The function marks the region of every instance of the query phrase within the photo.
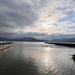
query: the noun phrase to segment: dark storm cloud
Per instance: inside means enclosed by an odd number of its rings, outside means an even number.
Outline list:
[[[29,4],[24,2],[24,3],[19,2],[22,0],[0,0],[0,30],[2,30],[6,29],[7,30],[8,29],[9,30],[13,28],[17,29],[18,28],[24,28],[22,27],[33,25],[33,24],[37,18],[37,16],[35,11],[36,10],[32,11],[32,6]]]
[[[20,38],[29,37],[33,37],[39,39],[47,40],[60,39],[66,39],[67,38],[68,39],[75,38],[75,35],[73,34],[53,34],[49,35],[45,33],[41,33],[33,32],[26,32],[28,33],[18,32],[19,33],[15,32],[16,33],[12,32],[0,32],[0,37],[2,37],[6,38],[4,37],[9,38]]]
[[[6,37],[11,38],[9,37],[14,38],[19,38],[28,37],[32,37],[39,38],[42,37],[40,38],[47,36],[47,34],[43,33],[30,32],[25,33],[21,32],[14,32],[16,33],[12,32],[0,32],[0,37]]]

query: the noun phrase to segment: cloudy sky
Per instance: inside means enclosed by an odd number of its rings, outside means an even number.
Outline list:
[[[14,32],[25,33],[29,32],[34,33],[45,34],[49,35],[56,34],[75,34],[75,0],[0,0],[0,32],[11,32],[16,33]]]

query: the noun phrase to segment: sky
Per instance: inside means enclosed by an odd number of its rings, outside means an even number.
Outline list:
[[[36,36],[41,36],[39,35],[43,36],[54,35],[59,34],[66,35],[64,34],[69,35],[74,35],[75,33],[75,0],[0,0],[0,32],[4,32],[17,33],[24,34],[24,33],[28,34],[26,33],[32,33],[29,35],[33,34],[32,35],[34,34]]]

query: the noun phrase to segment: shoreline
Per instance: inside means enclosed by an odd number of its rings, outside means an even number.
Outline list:
[[[44,42],[48,44],[53,44],[61,46],[73,47],[75,47],[75,43],[65,42]]]
[[[0,42],[0,51],[7,49],[13,46],[12,42]]]

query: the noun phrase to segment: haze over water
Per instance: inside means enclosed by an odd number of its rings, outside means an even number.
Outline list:
[[[73,48],[61,46],[52,45],[39,42],[40,43],[34,42],[13,42],[13,47],[7,50],[1,51],[0,52],[0,75],[75,75],[75,62],[70,58],[72,58],[71,55],[75,53],[75,48]]]

